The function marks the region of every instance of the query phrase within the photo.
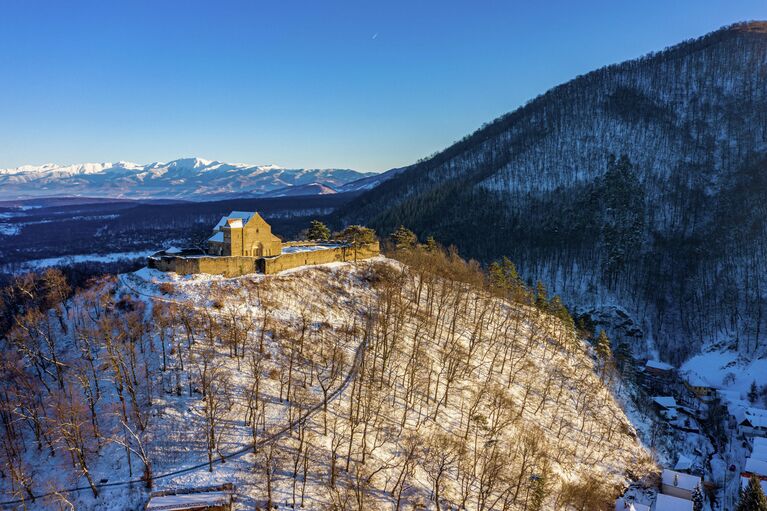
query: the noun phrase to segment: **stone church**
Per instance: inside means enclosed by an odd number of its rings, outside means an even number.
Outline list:
[[[208,254],[220,256],[234,256],[267,257],[280,255],[282,251],[282,241],[271,232],[271,227],[257,212],[232,211],[229,215],[221,218],[214,228],[214,233],[208,240]]]
[[[254,273],[271,274],[301,266],[365,259],[379,255],[380,249],[378,241],[355,247],[341,241],[318,242],[310,241],[297,241],[282,243],[280,239],[272,233],[271,227],[257,212],[233,211],[228,215],[222,217],[213,229],[213,235],[208,239],[206,248],[172,248],[158,252],[149,257],[147,263],[149,268],[181,274],[216,274],[233,277]]]

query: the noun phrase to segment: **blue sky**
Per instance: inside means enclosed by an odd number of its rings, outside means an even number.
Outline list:
[[[407,164],[443,148],[488,121],[515,108],[553,86],[601,66],[639,56],[739,20],[767,19],[767,0],[717,1],[693,0],[629,2],[611,1],[375,1],[192,1],[0,1],[0,168],[29,164],[128,160],[143,163],[193,156],[232,162],[271,163],[295,167],[342,167],[375,172]]]

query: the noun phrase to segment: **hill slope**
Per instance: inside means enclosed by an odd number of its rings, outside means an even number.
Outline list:
[[[755,22],[732,26],[639,59],[603,68],[556,87],[515,111],[493,121],[437,155],[416,165],[347,205],[339,216],[344,221],[364,221],[386,233],[402,223],[422,236],[433,235],[444,243],[457,245],[463,253],[486,262],[508,254],[531,282],[540,279],[580,310],[615,328],[615,336],[630,341],[639,353],[657,348],[663,357],[677,363],[696,350],[704,340],[727,340],[750,358],[764,352],[767,323],[764,276],[767,272],[767,203],[763,200],[767,193],[767,23]],[[610,162],[610,155],[627,155],[628,161]]]
[[[15,449],[2,451],[11,477],[0,480],[4,500],[82,483],[88,489],[84,465],[98,492],[67,493],[27,503],[30,509],[42,509],[53,500],[67,498],[79,509],[137,509],[146,497],[141,485],[103,487],[97,482],[103,477],[114,483],[130,478],[124,442],[132,447],[133,478],[140,479],[146,458],[157,488],[201,485],[231,481],[237,484],[236,509],[264,508],[268,500],[316,509],[434,509],[433,501],[472,509],[523,509],[529,499],[544,499],[552,509],[591,508],[612,500],[628,477],[639,477],[654,468],[630,424],[596,374],[589,350],[558,320],[535,309],[496,298],[478,286],[481,277],[473,267],[439,252],[410,258],[408,267],[384,258],[356,265],[339,263],[296,270],[273,276],[179,278],[148,270],[105,281],[78,295],[56,314],[20,317],[21,325],[49,325],[40,331],[57,331],[53,351],[37,345],[25,329],[13,330],[11,349],[5,349],[7,376],[0,381],[4,395],[17,400],[21,406],[5,409],[11,418],[33,409],[35,417],[72,417],[69,421],[23,421],[3,435]],[[18,348],[34,362],[25,370],[12,363]],[[71,462],[67,450],[72,444],[81,456]],[[80,436],[72,440],[70,424],[77,424]],[[41,430],[43,450],[34,448]],[[44,361],[57,360],[60,373]],[[95,387],[101,396],[91,401]]]

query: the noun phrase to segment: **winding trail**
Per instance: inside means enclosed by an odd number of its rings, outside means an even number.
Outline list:
[[[299,417],[277,431],[253,444],[232,451],[214,458],[210,464],[216,465],[253,451],[276,441],[307,421],[324,409],[325,405],[330,403],[342,395],[358,371],[368,344],[368,339],[364,338],[356,348],[354,359],[349,371],[339,386],[328,394],[327,398],[307,409]],[[0,502],[0,507],[6,508],[10,506],[26,503],[33,502],[60,494],[76,493],[92,489],[89,485],[81,486],[57,490],[35,495],[35,499],[19,499]],[[153,483],[162,480],[203,469],[209,468],[209,462],[205,462],[152,476]],[[96,484],[95,488],[100,489],[146,483],[141,477],[122,481]],[[156,299],[179,303],[177,301],[150,295],[137,290],[122,279],[122,275],[118,275],[118,281],[133,292]]]

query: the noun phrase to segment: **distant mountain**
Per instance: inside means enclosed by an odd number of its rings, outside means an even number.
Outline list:
[[[207,200],[240,196],[245,197],[257,197],[278,190],[317,184],[334,190],[361,179],[376,178],[376,173],[363,173],[347,169],[290,169],[272,165],[232,164],[195,158],[186,158],[164,163],[154,163],[142,165],[126,162],[110,163],[93,163],[65,166],[50,164],[38,166],[24,166],[13,169],[0,170],[0,200],[11,200],[47,196],[86,196],[120,198],[150,198]],[[310,187],[306,192],[313,193]]]
[[[737,24],[632,61],[605,67],[556,87],[522,107],[491,122],[440,153],[409,168],[347,204],[339,213],[339,222],[365,222],[385,233],[404,223],[422,237],[430,235],[447,244],[455,244],[463,254],[488,262],[505,255],[514,260],[529,283],[539,280],[600,326],[609,326],[618,341],[626,341],[641,355],[657,349],[663,358],[678,363],[708,341],[722,341],[751,358],[767,353],[767,22]]]
[[[335,189],[321,183],[309,183],[311,184],[284,187],[262,194],[263,197],[285,197],[296,196],[319,195],[325,195],[338,193]]]
[[[291,186],[270,191],[260,195],[262,197],[286,197],[295,196],[324,195],[337,193],[362,192],[370,190],[374,188],[405,170],[405,167],[401,168],[396,168],[379,174],[375,174],[355,180],[339,186],[332,187],[323,183],[312,183],[305,185]]]
[[[373,174],[345,184],[337,188],[337,191],[341,192],[360,191],[366,191],[372,189],[405,171],[409,167],[401,167],[377,174]]]

